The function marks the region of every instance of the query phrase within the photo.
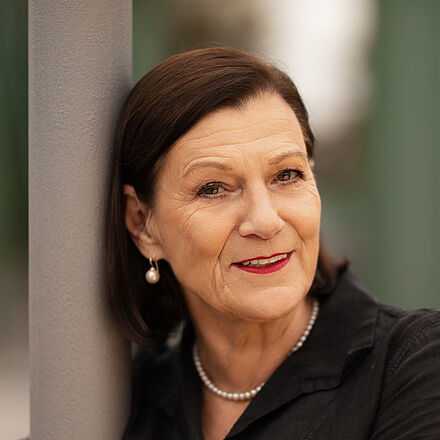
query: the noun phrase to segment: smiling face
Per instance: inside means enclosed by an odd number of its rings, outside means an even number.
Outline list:
[[[205,117],[175,143],[158,175],[154,209],[147,224],[156,244],[145,246],[143,253],[148,257],[166,258],[183,289],[191,312],[205,308],[229,317],[247,320],[263,320],[280,318],[292,311],[304,300],[314,278],[319,248],[320,198],[307,155],[301,128],[292,110],[280,96],[268,94],[251,100],[240,110],[231,107],[223,108]]]

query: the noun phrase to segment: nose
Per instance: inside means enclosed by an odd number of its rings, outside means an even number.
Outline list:
[[[247,195],[244,205],[244,212],[243,219],[240,224],[238,230],[239,234],[244,237],[254,235],[264,239],[269,239],[274,237],[284,226],[284,221],[280,216],[278,210],[273,201],[273,197],[266,188]]]

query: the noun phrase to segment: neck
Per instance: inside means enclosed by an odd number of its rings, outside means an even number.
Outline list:
[[[245,321],[224,316],[213,310],[202,306],[203,310],[195,310],[202,305],[189,304],[195,329],[200,360],[206,372],[217,387],[229,392],[236,392],[247,391],[266,381],[290,353],[293,348],[304,332],[312,315],[313,301],[306,297],[288,314],[278,319],[262,322]]]

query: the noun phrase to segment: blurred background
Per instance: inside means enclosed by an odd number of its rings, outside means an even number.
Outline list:
[[[367,288],[382,300],[405,307],[440,307],[437,260],[440,247],[440,172],[440,126],[438,104],[440,100],[440,61],[439,40],[440,2],[433,0],[386,0],[134,0],[134,36],[133,81],[137,80],[154,65],[177,51],[216,44],[231,45],[254,53],[286,70],[296,83],[306,103],[317,139],[317,179],[323,202],[322,237],[334,255],[347,257],[352,263],[352,268]],[[29,432],[28,401],[27,311],[27,3],[22,0],[0,2],[0,368],[0,439],[22,438]]]

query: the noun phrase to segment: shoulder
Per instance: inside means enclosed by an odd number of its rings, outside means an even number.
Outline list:
[[[151,402],[153,405],[156,400],[157,396],[162,394],[166,391],[170,390],[175,378],[176,356],[176,349],[169,349],[162,351],[158,351],[151,348],[142,348],[135,353],[132,366],[132,387],[133,399],[140,399]]]
[[[174,375],[173,368],[175,351],[171,350],[160,352],[150,348],[143,348],[138,350],[134,357],[132,365],[132,390],[130,415],[123,440],[128,440],[142,438],[151,436],[153,433],[162,432],[169,423],[169,418],[173,408],[173,402],[174,396],[173,391]]]
[[[385,365],[384,382],[396,381],[395,374],[399,374],[401,379],[423,369],[427,379],[430,373],[437,375],[440,367],[440,310],[432,309],[404,310],[394,306],[379,304],[376,328],[376,349],[380,357],[382,357]]]
[[[173,350],[169,350],[159,351],[149,347],[144,347],[136,349],[133,358],[132,368],[133,380],[139,382],[145,381],[147,377],[162,375],[165,371],[170,370],[173,359]]]
[[[423,308],[415,310],[408,310],[392,305],[383,303],[366,290],[351,271],[347,270],[340,278],[337,287],[332,295],[336,294],[334,298],[330,298],[331,306],[331,321],[335,321],[335,315],[339,322],[347,315],[352,315],[352,320],[346,326],[354,339],[361,332],[367,333],[371,330],[371,343],[375,348],[393,352],[402,352],[402,348],[408,348],[417,343],[435,341],[439,339],[440,325],[440,310],[431,308]]]
[[[425,346],[430,346],[434,347],[440,345],[440,310],[427,308],[415,310],[405,310],[395,306],[378,303],[378,311],[376,325],[375,337],[378,348],[385,348],[394,355],[395,364],[408,353],[415,349],[420,349]]]
[[[423,438],[430,439],[439,438],[440,424],[440,311],[433,309],[422,309],[410,311],[379,303],[377,319],[375,348],[376,352],[376,364],[382,365],[382,381],[379,405],[375,422],[372,432],[372,439],[402,439]]]

